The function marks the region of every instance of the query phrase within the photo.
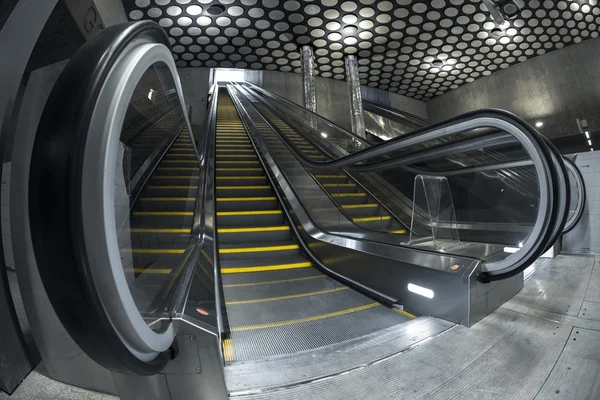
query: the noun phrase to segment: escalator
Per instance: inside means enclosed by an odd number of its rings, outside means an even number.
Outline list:
[[[232,335],[223,344],[225,361],[260,359],[265,357],[304,351],[352,339],[403,323],[409,319],[397,309],[390,309],[337,281],[318,270],[302,251],[269,181],[260,161],[231,100],[225,90],[219,92],[216,132],[216,177],[217,225],[220,264],[226,309]],[[308,333],[312,340],[307,340]]]
[[[406,135],[413,131],[421,129],[432,124],[432,122],[420,117],[376,103],[364,100],[363,105],[365,112],[365,120],[373,138],[378,138],[377,142],[388,140],[395,137]],[[565,156],[563,160],[568,171],[568,179],[571,190],[571,197],[568,220],[565,224],[564,234],[572,230],[580,220],[585,205],[586,191],[581,173],[569,157]],[[517,179],[510,176],[504,178],[510,180],[523,190],[527,190],[532,181],[532,177],[525,165],[521,165],[520,172],[522,176]],[[501,163],[507,161],[507,157],[503,154],[489,150],[484,153],[490,161]]]
[[[452,329],[453,324],[475,325],[522,288],[522,271],[539,256],[560,225],[560,196],[564,195],[552,154],[538,135],[515,117],[499,112],[484,112],[486,123],[492,121],[526,145],[538,180],[539,200],[531,210],[531,224],[522,249],[497,259],[423,246],[410,212],[400,217],[380,187],[383,170],[398,170],[416,157],[436,157],[422,141],[443,139],[462,132],[462,125],[479,128],[480,115],[467,115],[426,132],[409,143],[394,141],[369,148],[343,134],[320,142],[322,133],[276,112],[234,85],[215,86],[202,130],[192,133],[181,85],[165,32],[158,25],[145,21],[109,27],[90,40],[69,62],[55,86],[43,114],[33,147],[27,197],[33,252],[45,290],[59,320],[80,351],[102,368],[113,373],[119,391],[132,398],[269,398],[294,385],[309,385],[355,369],[367,370],[372,365]],[[134,101],[150,91],[176,94],[177,107],[155,107],[161,115],[147,123],[124,124]],[[152,126],[158,121],[166,121],[138,139],[130,141],[130,126]],[[446,229],[438,211],[438,220],[420,226],[437,228],[435,242]],[[66,361],[76,370],[81,356]],[[167,115],[178,113],[167,125]]]

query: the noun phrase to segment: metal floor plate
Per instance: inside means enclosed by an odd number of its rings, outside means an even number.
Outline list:
[[[287,399],[470,399],[600,399],[600,320],[598,292],[600,285],[600,265],[594,256],[560,256],[538,266],[526,281],[524,290],[512,300],[471,328],[457,326],[439,332],[428,340],[421,340],[404,352],[391,345],[389,357],[345,369],[330,367],[332,372],[328,377],[325,372],[316,380],[294,381],[285,377],[280,379],[281,384],[268,384],[277,381],[273,376],[294,373],[290,371],[278,371],[276,361],[240,366],[232,365],[225,368],[231,397],[256,400]],[[360,351],[365,358],[377,346],[365,345]]]

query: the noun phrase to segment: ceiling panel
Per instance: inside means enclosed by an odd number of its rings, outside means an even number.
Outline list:
[[[300,72],[300,46],[308,44],[314,47],[318,76],[345,80],[344,55],[355,54],[358,58],[361,83],[425,101],[479,78],[550,51],[599,36],[600,8],[597,0],[543,1],[527,0],[519,15],[498,35],[491,32],[496,26],[481,0],[398,0],[392,1],[358,0],[351,1],[329,0],[300,1],[292,0],[124,0],[124,6],[130,20],[150,19],[156,21],[168,32],[178,67],[229,67]]]

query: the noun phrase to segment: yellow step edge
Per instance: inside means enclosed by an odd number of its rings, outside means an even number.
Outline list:
[[[232,339],[224,339],[222,343],[223,357],[225,362],[230,362],[235,360],[235,353],[233,345]]]
[[[216,171],[262,171],[262,168],[216,168]]]
[[[353,222],[363,222],[380,221],[389,220],[392,218],[389,216],[377,216],[375,217],[369,217],[353,218]]]
[[[216,180],[245,180],[260,179],[264,179],[268,178],[264,175],[260,176],[222,176],[216,177]]]
[[[259,215],[277,215],[282,214],[282,210],[259,210],[257,211],[229,211],[217,212],[217,216],[238,216]]]
[[[192,164],[196,164],[198,163],[197,160],[169,160],[163,159],[162,162],[165,163],[179,163]]]
[[[298,294],[281,296],[266,298],[255,299],[247,300],[234,301],[226,302],[226,305],[230,306],[233,305],[238,305],[251,304],[272,301],[286,300],[319,295],[339,292],[350,289],[347,287],[338,287],[340,288],[327,289],[318,291],[302,293]]]
[[[217,191],[218,190],[235,190],[239,189],[244,190],[252,190],[269,189],[272,187],[268,185],[260,185],[258,186],[216,186]]]
[[[291,245],[268,246],[260,247],[231,248],[219,249],[219,254],[234,254],[245,253],[266,252],[270,252],[291,250],[295,250],[299,249],[299,244],[293,244]]]
[[[134,248],[130,249],[130,251],[135,254],[184,254],[185,250],[186,249],[149,249]]]
[[[391,231],[388,233],[397,234],[406,234],[407,232],[407,230],[405,229],[402,229],[398,230]]]
[[[240,228],[222,228],[218,229],[218,233],[222,234],[231,233],[239,233],[262,232],[286,231],[290,230],[290,226],[269,226],[267,227],[262,227]]]
[[[197,199],[193,197],[141,197],[140,200],[143,201],[190,201],[194,201]]]
[[[218,162],[218,160],[222,160],[225,158],[229,158],[233,157],[237,159],[242,158],[254,158],[258,160],[258,158],[256,154],[248,154],[250,155],[242,154],[216,154],[216,158]]]
[[[134,214],[132,215],[146,216],[193,216],[194,212],[172,211],[136,211],[132,213]]]
[[[195,180],[200,178],[199,176],[193,175],[188,176],[180,175],[174,175],[168,176],[170,175],[165,175],[163,176],[153,176],[152,179],[191,179]]]
[[[191,229],[179,229],[147,228],[132,228],[129,232],[136,233],[191,233]]]
[[[345,175],[314,175],[315,178],[347,178],[347,176]]]
[[[375,208],[379,206],[378,204],[358,204],[356,205],[342,205],[341,207],[344,209],[351,209],[370,208]]]
[[[366,193],[332,193],[334,194],[329,194],[333,197],[363,197],[367,195]]]
[[[331,183],[333,184],[324,184],[321,186],[326,187],[354,187],[357,185],[354,183],[339,183],[341,184],[335,183]]]
[[[196,189],[199,187],[197,186],[193,186],[175,185],[171,186],[163,185],[150,185],[146,187],[150,189],[176,189]]]
[[[274,271],[295,269],[306,268],[311,268],[312,266],[311,262],[302,262],[298,263],[284,264],[261,266],[246,267],[234,268],[221,268],[221,274],[231,274],[253,272],[259,272]]]
[[[147,268],[149,269],[139,268],[125,268],[125,272],[141,274],[162,274],[167,275],[171,273],[172,269],[155,269]]]
[[[414,319],[417,318],[416,316],[403,310],[397,308],[393,308],[393,312],[394,311],[410,319]]]
[[[188,171],[198,171],[199,169],[200,168],[184,167],[159,167],[156,169],[164,171],[169,170],[174,171],[178,170],[179,171],[183,170]]]
[[[291,325],[316,321],[320,320],[349,314],[374,308],[380,306],[380,303],[375,302],[361,306],[347,309],[325,314],[302,318],[262,324],[232,327],[230,331],[234,332],[245,331],[281,327]]]
[[[216,161],[216,164],[259,164],[259,161]]]
[[[223,202],[242,201],[273,201],[277,199],[274,197],[237,197],[235,198],[216,198],[217,202]]]
[[[252,283],[234,284],[223,285],[223,287],[240,287],[255,286],[273,284],[285,283],[302,281],[321,278],[325,278],[327,275],[316,275],[312,276],[298,278],[286,279],[282,280],[264,281]]]

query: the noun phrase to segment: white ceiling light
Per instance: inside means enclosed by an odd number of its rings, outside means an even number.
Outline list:
[[[539,128],[543,126],[543,122],[539,121],[538,122],[537,121],[535,125],[538,129]]]

